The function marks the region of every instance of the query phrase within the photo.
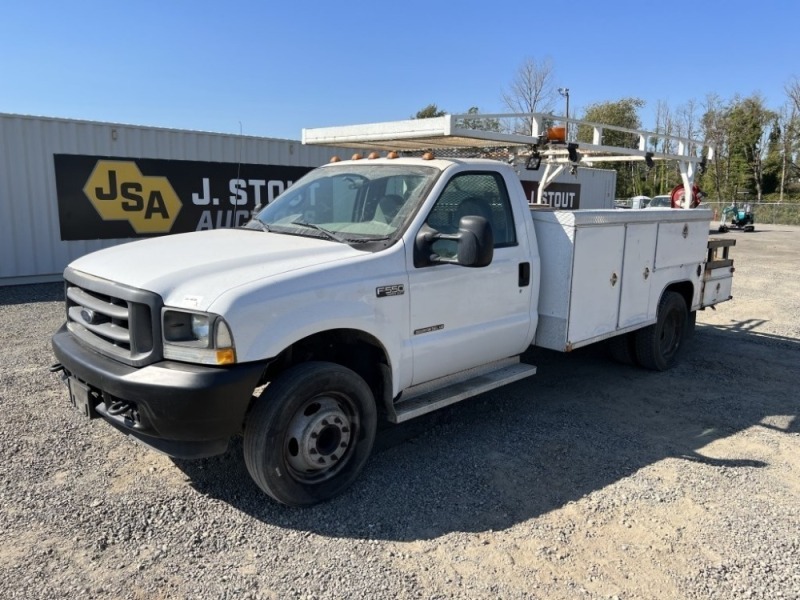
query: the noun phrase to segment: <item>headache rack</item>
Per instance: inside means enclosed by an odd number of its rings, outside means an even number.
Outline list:
[[[346,126],[303,129],[302,142],[307,144],[389,151],[414,151],[469,148],[487,150],[505,148],[511,161],[523,162],[527,169],[538,169],[542,162],[545,167],[537,193],[537,203],[543,204],[543,191],[565,169],[574,170],[582,166],[591,167],[606,163],[640,161],[651,167],[657,161],[676,160],[685,190],[693,190],[696,170],[705,168],[707,161],[713,160],[713,149],[698,140],[648,131],[631,129],[543,113],[477,114],[445,115],[438,117]],[[592,133],[592,143],[572,141],[569,133],[588,130]],[[624,139],[623,145],[608,144],[606,133],[625,134],[616,138]],[[496,123],[495,130],[476,128],[473,123]],[[520,122],[530,127],[531,134],[517,133]]]

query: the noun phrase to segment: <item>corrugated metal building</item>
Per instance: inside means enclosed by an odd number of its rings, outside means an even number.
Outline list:
[[[243,224],[258,204],[267,202],[310,169],[327,162],[332,154],[350,155],[348,150],[303,145],[296,141],[0,113],[0,286],[58,280],[67,263],[87,253],[139,237]],[[613,207],[616,172],[581,168],[575,177],[564,172],[547,190],[547,199],[558,209]],[[526,194],[533,199],[541,171],[524,171],[521,176]]]
[[[305,146],[295,141],[62,119],[0,114],[0,285],[57,280],[68,263],[83,254],[129,240],[133,234],[110,239],[62,239],[64,214],[60,214],[54,157],[65,155],[95,157],[164,159],[229,164],[235,177],[240,164],[303,167],[312,168],[327,162],[333,152],[330,148]]]

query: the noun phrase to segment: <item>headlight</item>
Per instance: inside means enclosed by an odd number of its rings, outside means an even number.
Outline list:
[[[198,313],[167,309],[162,310],[162,326],[164,346],[164,358],[200,364],[223,365],[236,363],[234,343],[229,327],[222,317],[206,313]]]
[[[191,320],[192,337],[196,340],[208,343],[209,329],[209,317],[206,315],[199,315],[193,314]]]

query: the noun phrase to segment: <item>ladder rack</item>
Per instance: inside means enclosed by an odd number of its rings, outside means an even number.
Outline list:
[[[449,114],[438,117],[335,127],[303,129],[302,143],[307,144],[390,151],[395,150],[418,151],[422,150],[475,148],[479,149],[506,148],[518,159],[525,159],[526,168],[538,168],[540,162],[545,162],[545,170],[538,189],[537,202],[542,203],[543,193],[547,186],[567,167],[573,172],[579,167],[614,162],[642,161],[651,167],[655,161],[673,160],[677,162],[685,190],[692,190],[697,167],[704,168],[707,160],[713,160],[713,149],[702,142],[689,138],[626,128],[543,113],[499,114]],[[563,123],[566,131],[589,127],[592,133],[592,143],[569,141],[569,136],[562,135],[560,139],[554,139],[551,133],[555,123]],[[607,144],[604,138],[607,132],[623,133],[636,142],[634,147]],[[493,131],[474,128],[468,125],[488,119],[497,121],[500,131]],[[515,126],[521,122],[530,123],[531,134],[515,133]],[[667,147],[669,152],[656,152],[659,147]]]

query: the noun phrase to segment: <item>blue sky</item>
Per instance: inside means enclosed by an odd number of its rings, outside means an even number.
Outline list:
[[[552,60],[557,86],[569,87],[573,114],[592,103],[636,96],[647,102],[641,114],[644,127],[652,128],[652,114],[659,99],[674,109],[692,99],[701,104],[710,92],[726,99],[760,93],[775,110],[785,102],[784,86],[800,73],[800,3],[795,0],[661,2],[657,1],[489,2],[400,1],[372,2],[161,1],[47,2],[6,2],[0,12],[0,112],[40,115],[234,133],[270,137],[299,139],[301,128],[408,118],[430,102],[455,114],[477,105],[482,112],[505,112],[501,97],[525,59]]]

